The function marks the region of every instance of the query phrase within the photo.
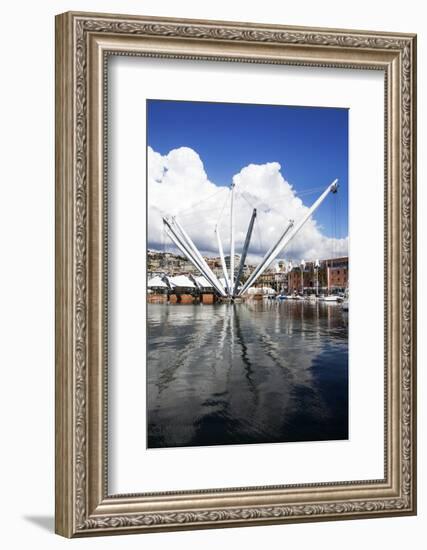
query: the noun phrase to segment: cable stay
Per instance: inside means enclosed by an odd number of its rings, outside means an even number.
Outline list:
[[[176,216],[181,216],[186,212],[190,211],[190,215],[194,210],[194,208],[198,205],[203,203],[209,200],[215,196],[223,190],[222,188],[218,189],[218,190],[206,197],[197,201],[190,206],[175,213]]]

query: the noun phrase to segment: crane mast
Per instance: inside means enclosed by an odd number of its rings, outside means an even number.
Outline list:
[[[234,231],[234,189],[235,185],[232,181],[231,188],[230,221],[230,275],[229,279],[230,283],[230,288],[229,292],[231,298],[232,297],[234,286],[234,254],[235,250]]]
[[[217,225],[215,229],[215,231],[217,238],[217,242],[223,273],[224,278],[227,289],[228,294],[230,294],[231,288],[230,282],[228,276],[225,259],[220,235],[218,225]]]
[[[235,295],[237,291],[241,276],[242,276],[245,263],[250,242],[254,225],[255,220],[257,213],[256,209],[254,207],[252,214],[247,232],[243,249],[237,274],[236,279],[233,290],[233,295]]]

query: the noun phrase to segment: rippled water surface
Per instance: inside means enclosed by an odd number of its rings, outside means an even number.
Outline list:
[[[148,396],[148,448],[348,439],[348,316],[336,305],[265,301],[239,304],[195,305],[178,305],[148,304]]]

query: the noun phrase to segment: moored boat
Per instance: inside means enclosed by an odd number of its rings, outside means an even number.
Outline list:
[[[348,289],[346,289],[343,300],[342,304],[341,304],[343,312],[344,311],[348,311],[349,309],[349,293]]]
[[[329,296],[324,296],[319,299],[322,301],[328,303],[339,303],[343,301],[342,297],[341,297],[337,295],[327,295]]]

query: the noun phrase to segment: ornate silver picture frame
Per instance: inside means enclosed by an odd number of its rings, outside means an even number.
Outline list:
[[[56,533],[66,537],[75,537],[157,531],[407,515],[416,514],[416,105],[416,36],[410,34],[289,27],[230,22],[186,20],[69,12],[56,17],[56,511]],[[381,71],[384,75],[384,190],[385,263],[384,466],[384,478],[376,479],[240,487],[122,494],[110,494],[108,487],[108,381],[107,296],[108,292],[107,199],[108,154],[107,139],[108,59],[113,56],[138,56],[142,58],[198,60],[202,63],[224,62],[245,63],[254,68],[260,64]]]

